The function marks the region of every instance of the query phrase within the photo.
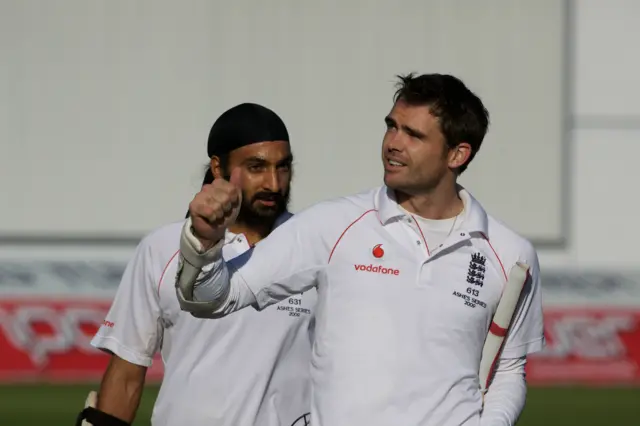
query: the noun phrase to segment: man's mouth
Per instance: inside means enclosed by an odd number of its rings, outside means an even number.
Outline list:
[[[278,205],[280,199],[281,198],[275,195],[270,196],[268,195],[263,195],[256,198],[255,197],[255,202],[257,202],[262,205],[268,207],[274,207]]]
[[[386,158],[386,164],[388,168],[393,169],[403,167],[407,166],[406,165],[406,164],[397,160],[388,158]]]

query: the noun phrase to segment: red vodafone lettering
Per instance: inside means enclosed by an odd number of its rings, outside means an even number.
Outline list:
[[[368,264],[370,265],[358,264],[354,265],[356,271],[361,272],[368,272],[381,274],[386,275],[393,275],[397,276],[401,273],[398,269],[388,268],[378,265]]]

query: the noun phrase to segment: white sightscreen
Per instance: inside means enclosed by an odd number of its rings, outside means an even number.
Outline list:
[[[180,219],[199,185],[206,158],[206,138],[212,121],[227,108],[243,101],[259,102],[276,110],[288,124],[296,158],[296,173],[292,207],[294,211],[322,199],[377,186],[381,176],[379,150],[384,129],[383,118],[391,106],[393,75],[410,71],[454,73],[482,97],[493,116],[490,135],[463,181],[490,211],[526,235],[539,240],[557,239],[561,234],[563,113],[563,1],[373,1],[339,0],[316,2],[295,0],[173,1],[169,0],[103,1],[62,0],[56,1],[14,0],[0,2],[0,164],[3,173],[0,182],[0,236],[136,237],[165,222]]]

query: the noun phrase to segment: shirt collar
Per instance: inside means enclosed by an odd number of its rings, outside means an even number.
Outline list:
[[[488,227],[488,217],[486,212],[479,202],[464,188],[458,184],[458,194],[463,202],[464,208],[462,219],[462,227],[469,232],[480,232],[486,235]],[[379,219],[382,225],[386,225],[405,217],[406,213],[401,210],[396,200],[395,191],[383,185],[378,191],[375,197],[375,206],[377,210]]]
[[[288,211],[283,212],[276,220],[274,224],[274,229],[281,225],[294,215]],[[227,229],[225,233],[225,244],[231,243],[237,240],[237,239],[241,234],[236,234],[232,232]]]

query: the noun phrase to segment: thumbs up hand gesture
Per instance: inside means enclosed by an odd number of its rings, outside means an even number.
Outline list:
[[[216,179],[210,184],[204,185],[199,193],[194,197],[189,206],[189,211],[192,222],[192,230],[205,249],[211,247],[224,238],[226,229],[235,222],[239,212],[242,200],[241,183],[241,170],[237,168],[232,171],[230,180]]]

